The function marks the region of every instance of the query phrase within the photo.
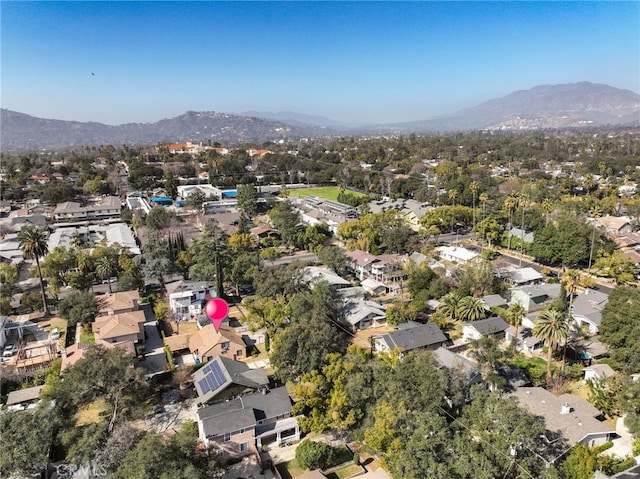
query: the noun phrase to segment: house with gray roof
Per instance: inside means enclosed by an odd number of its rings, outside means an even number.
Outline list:
[[[484,304],[486,309],[490,311],[495,307],[508,308],[508,301],[498,294],[492,294],[490,295],[486,295],[479,298]]]
[[[514,227],[510,229],[509,234],[513,237],[520,239],[518,240],[522,240],[526,243],[533,243],[534,239],[534,233],[532,232],[528,232],[520,228]]]
[[[441,346],[447,339],[446,337],[435,323],[419,324],[420,323],[409,322],[408,324],[402,323],[396,330],[381,335],[373,336],[374,350],[384,352],[390,352],[397,348],[401,350],[403,354],[416,349],[435,349]]]
[[[377,302],[360,298],[349,298],[344,304],[341,311],[346,321],[350,324],[354,331],[385,325],[386,323],[386,317],[384,308]]]
[[[498,336],[502,337],[509,326],[504,320],[497,316],[465,323],[463,323],[463,339],[467,341],[476,340],[486,336]]]
[[[607,364],[603,363],[601,364],[593,364],[590,366],[583,368],[584,378],[584,382],[595,379],[605,379],[614,375],[615,371]]]
[[[585,400],[577,396],[570,394],[555,395],[542,387],[522,387],[516,389],[513,394],[526,409],[543,420],[547,431],[546,437],[548,444],[557,439],[564,439],[569,447],[579,444],[584,444],[590,447],[598,446],[610,440],[615,434],[615,430],[599,420],[602,416],[601,412]]]
[[[419,252],[414,252],[409,255],[409,260],[414,262],[417,266],[421,264],[427,260],[427,256]]]
[[[303,279],[311,285],[315,282],[323,281],[327,282],[332,289],[336,290],[351,287],[351,283],[340,276],[327,267],[306,266],[302,271]]]
[[[581,327],[588,327],[589,334],[597,334],[601,322],[602,312],[608,301],[608,294],[586,288],[583,293],[577,296],[573,301],[571,314],[575,322]]]
[[[519,304],[528,312],[544,308],[548,303],[559,297],[561,293],[561,284],[545,284],[528,285],[511,288],[511,304],[515,303]]]
[[[8,395],[6,405],[9,411],[16,411],[34,408],[40,399],[40,396],[44,386],[35,386],[10,392]]]
[[[252,369],[245,363],[221,356],[216,356],[203,367],[195,372],[192,376],[198,395],[197,403],[205,404],[227,400],[233,397],[239,397],[266,388],[269,383],[267,375],[264,368]]]
[[[501,268],[496,274],[501,278],[515,286],[520,286],[540,283],[544,279],[543,275],[531,267],[518,268],[512,267]]]
[[[251,454],[261,450],[263,445],[272,443],[276,445],[290,441],[296,441],[300,439],[300,430],[296,418],[292,416],[292,403],[285,386],[271,390],[266,390],[223,402],[217,403],[197,410],[197,421],[200,439],[204,446],[214,445],[232,457],[240,457]]]

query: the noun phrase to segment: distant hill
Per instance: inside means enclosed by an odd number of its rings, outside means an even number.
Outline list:
[[[1,150],[51,148],[77,145],[126,144],[155,144],[161,142],[174,142],[190,140],[195,142],[212,140],[223,143],[258,142],[302,137],[319,132],[318,128],[289,125],[281,122],[251,117],[247,117],[215,112],[188,112],[182,115],[152,123],[132,123],[114,126],[91,122],[77,122],[39,118],[5,109],[0,110],[1,131],[0,131]]]
[[[347,135],[378,133],[424,133],[436,131],[446,132],[490,129],[505,130],[561,129],[587,127],[640,126],[640,95],[631,91],[614,88],[606,85],[581,82],[576,84],[544,85],[513,93],[449,115],[413,122],[350,128],[326,118],[290,112],[247,112],[243,115],[209,112],[188,112],[182,115],[152,123],[132,123],[114,126],[91,122],[80,122],[44,119],[4,109],[0,113],[0,149],[7,150],[50,148],[76,145],[127,144],[153,144],[161,142],[204,141],[215,141],[227,144],[273,141],[340,134]]]
[[[582,82],[571,84],[537,86],[528,90],[517,91],[501,98],[491,100],[472,108],[465,109],[450,115],[428,120],[392,125],[402,130],[412,131],[500,129],[505,130],[553,129],[558,128],[576,128],[590,126],[640,125],[640,95],[629,90],[618,89],[607,85]]]
[[[309,126],[317,126],[340,127],[345,128],[345,124],[325,117],[308,115],[289,111],[273,112],[246,111],[241,113],[239,115],[275,120],[292,125]]]

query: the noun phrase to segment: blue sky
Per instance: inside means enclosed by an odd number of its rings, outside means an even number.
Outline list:
[[[539,85],[589,81],[640,92],[640,2],[213,2],[1,2],[1,106],[39,117],[118,124],[128,122],[151,122],[175,116],[189,110],[226,112],[261,111],[289,111],[324,116],[348,123],[384,123],[418,120],[453,112],[516,91]]]

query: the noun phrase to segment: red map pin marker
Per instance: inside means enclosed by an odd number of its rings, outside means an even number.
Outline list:
[[[229,312],[229,307],[226,301],[220,298],[213,298],[208,301],[205,307],[205,311],[207,315],[212,322],[215,328],[216,332],[218,332],[222,322],[227,316]]]

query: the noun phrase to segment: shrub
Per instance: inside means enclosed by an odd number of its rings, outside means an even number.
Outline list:
[[[330,464],[333,457],[334,451],[332,447],[324,443],[305,440],[296,448],[295,458],[302,467],[310,469],[326,468]]]
[[[175,364],[172,352],[171,351],[169,345],[165,345],[164,349],[168,362],[169,367],[170,371],[175,369]]]

